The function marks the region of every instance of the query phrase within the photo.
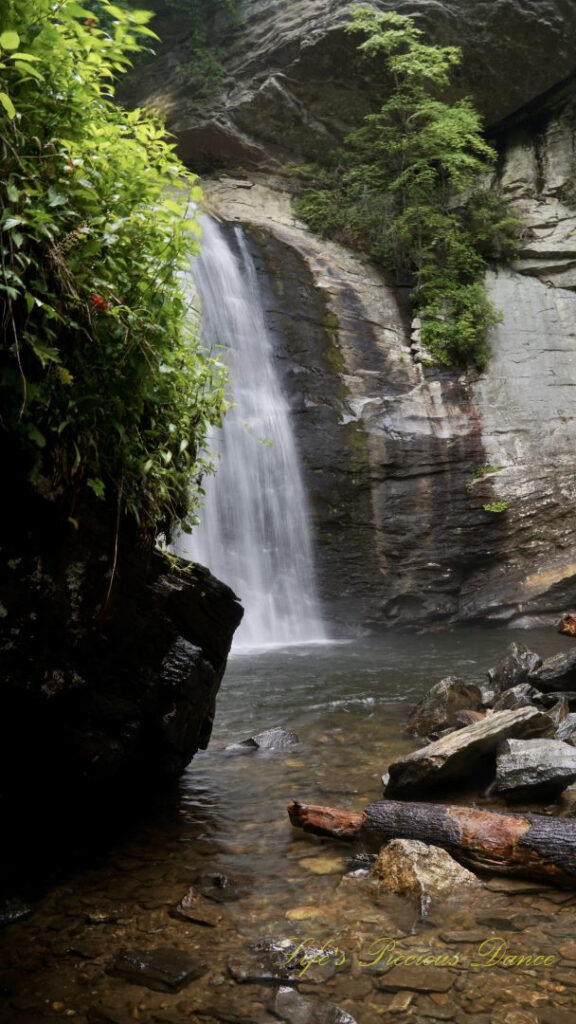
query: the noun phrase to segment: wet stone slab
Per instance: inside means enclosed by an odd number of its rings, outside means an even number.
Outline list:
[[[207,968],[204,963],[179,949],[163,947],[151,950],[122,950],[107,969],[109,974],[134,984],[141,985],[155,991],[166,992],[178,992],[205,973]]]

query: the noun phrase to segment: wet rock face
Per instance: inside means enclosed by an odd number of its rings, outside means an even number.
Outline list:
[[[357,54],[358,39],[344,32],[350,18],[350,3],[346,0],[248,0],[242,7],[244,25],[238,33],[218,41],[226,44],[225,79],[215,95],[200,101],[186,84],[185,68],[188,52],[185,24],[180,13],[158,19],[157,30],[166,43],[157,59],[145,68],[139,68],[124,96],[138,103],[151,100],[168,112],[169,127],[177,133],[182,154],[198,171],[220,166],[271,167],[289,158],[314,158],[320,149],[336,140],[382,99],[382,75],[377,63],[363,61]],[[572,38],[576,29],[576,11],[570,0],[419,0],[376,0],[373,6],[414,16],[430,37],[440,43],[462,46],[464,59],[458,94],[473,94],[488,123],[495,123],[573,72]]]
[[[141,785],[175,778],[210,736],[216,698],[231,641],[243,612],[231,591],[202,568],[165,555],[121,531],[113,585],[109,592],[115,530],[98,508],[79,512],[74,526],[55,505],[39,501],[19,521],[4,522],[0,585],[3,682],[0,700],[0,756],[3,800],[21,803],[33,796],[39,803],[98,793],[140,792]]]

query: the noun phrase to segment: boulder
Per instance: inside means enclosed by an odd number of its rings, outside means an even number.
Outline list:
[[[529,677],[529,682],[540,690],[545,691],[556,691],[561,690],[576,691],[576,650],[572,649],[569,653],[556,655],[548,659],[539,667],[532,671]]]
[[[556,739],[543,739],[527,740],[508,739],[500,745],[496,762],[496,780],[493,788],[495,792],[505,794],[508,799],[550,798],[559,794],[569,785],[576,780],[576,750],[571,745]]]
[[[449,782],[463,782],[484,763],[495,756],[501,742],[506,739],[551,736],[555,729],[548,715],[532,707],[494,712],[486,716],[482,721],[450,734],[433,743],[401,758],[389,767],[390,780],[386,789],[386,797],[418,795],[424,791]]]
[[[444,849],[415,840],[395,839],[382,848],[372,870],[379,878],[381,887],[387,891],[402,895],[413,895],[421,899],[425,897],[447,897],[459,893],[463,888],[478,887],[480,884],[476,876],[456,862]]]
[[[449,676],[434,685],[415,707],[410,714],[408,724],[409,731],[421,737],[436,733],[443,729],[453,725],[456,714],[464,710],[480,710],[482,706],[482,696],[480,690],[476,685],[468,683],[454,676]]]
[[[521,683],[504,691],[494,704],[494,710],[510,710],[522,707],[533,706],[537,703],[540,696],[540,692],[528,683]]]
[[[576,747],[576,713],[572,713],[567,715],[559,725],[555,734],[555,739],[559,740]]]
[[[508,647],[505,653],[496,665],[487,672],[491,686],[499,693],[506,691],[528,681],[529,677],[542,665],[542,660],[538,654],[529,650],[524,644],[512,642]]]

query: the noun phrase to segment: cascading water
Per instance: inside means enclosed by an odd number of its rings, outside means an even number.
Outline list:
[[[202,303],[204,341],[208,348],[222,347],[229,370],[233,406],[227,414],[223,429],[213,436],[213,446],[219,454],[216,476],[205,480],[206,492],[200,524],[189,538],[182,538],[179,547],[184,556],[205,565],[236,592],[245,607],[245,616],[235,640],[235,648],[320,641],[326,639],[315,588],[308,508],[291,425],[289,409],[276,373],[271,339],[264,320],[264,312],[255,267],[240,226],[233,227],[235,254],[217,224],[208,218],[203,218],[202,256],[193,265],[194,281]]]

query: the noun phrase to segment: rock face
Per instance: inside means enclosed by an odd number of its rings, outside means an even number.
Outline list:
[[[419,898],[432,897],[444,898],[459,894],[462,889],[480,886],[476,876],[460,865],[444,849],[415,840],[395,839],[382,848],[374,865],[373,871],[379,878],[381,887],[388,891],[403,895],[412,895]]]
[[[239,171],[206,183],[208,206],[226,222],[242,222],[249,232],[285,388],[290,400],[313,513],[320,592],[330,622],[345,632],[463,622],[486,622],[525,626],[556,621],[576,596],[576,544],[573,527],[576,418],[576,177],[576,83],[573,79],[576,8],[570,0],[412,0],[380,0],[376,7],[412,13],[436,40],[462,44],[465,56],[461,88],[472,95],[491,123],[500,152],[499,183],[526,225],[515,262],[488,274],[488,291],[503,320],[491,331],[489,367],[484,375],[423,367],[412,341],[405,290],[392,287],[373,267],[336,245],[312,236],[296,219],[278,167],[314,157],[374,105],[383,78],[375,66],[357,57],[355,39],[344,33],[348,2],[249,0],[244,6],[245,25],[235,39],[227,39],[226,77],[218,96],[196,103],[178,69],[186,55],[186,35],[166,11],[157,29],[169,39],[160,57],[147,69],[138,68],[129,99],[155,98],[166,110],[184,156],[195,169]]]
[[[417,796],[424,791],[449,782],[477,781],[477,776],[487,758],[491,763],[501,742],[505,739],[550,736],[554,731],[553,724],[548,716],[534,708],[521,708],[516,710],[495,712],[477,723],[452,733],[429,745],[407,755],[390,766],[386,797]]]
[[[576,749],[568,744],[557,739],[522,740],[508,739],[500,746],[496,762],[496,770],[495,791],[504,795],[511,799],[550,798],[558,795],[576,779]]]
[[[161,10],[155,29],[166,42],[158,59],[145,68],[139,67],[123,97],[153,103],[167,113],[170,127],[178,136],[181,153],[197,169],[279,166],[287,157],[298,160],[314,158],[321,149],[337,140],[382,98],[382,72],[376,63],[368,68],[356,51],[359,40],[344,31],[351,18],[349,0],[248,0],[242,6],[243,28],[234,36],[217,40],[226,46],[225,79],[215,95],[200,101],[194,89],[187,85],[185,67],[190,54],[184,13]],[[574,72],[573,36],[576,31],[576,11],[570,0],[492,0],[488,3],[466,0],[377,0],[371,5],[383,11],[395,10],[415,17],[433,40],[462,46],[464,57],[459,94],[473,93],[488,122],[493,124]]]
[[[119,537],[117,562],[111,584],[114,529],[98,508],[79,510],[74,524],[68,521],[56,505],[40,500],[19,519],[7,523],[1,555],[0,598],[3,615],[1,641],[3,671],[0,750],[3,801],[37,800],[39,804],[106,793],[110,798],[127,790],[136,796],[145,784],[175,778],[210,737],[216,696],[234,631],[243,613],[232,592],[202,568],[165,555],[122,531]]]
[[[490,288],[505,319],[493,330],[492,361],[485,378],[424,368],[413,360],[401,297],[372,267],[335,244],[314,237],[294,216],[288,194],[256,177],[242,180],[226,177],[206,184],[208,204],[225,221],[245,223],[249,232],[284,386],[292,406],[296,434],[313,512],[320,591],[329,620],[341,627],[376,630],[397,625],[426,625],[452,621],[487,621],[526,624],[559,617],[575,587],[576,553],[573,536],[571,491],[576,455],[569,437],[576,428],[571,395],[576,383],[576,348],[572,338],[576,316],[576,295],[508,270],[490,277]],[[508,512],[486,511],[494,501],[508,501]]]

